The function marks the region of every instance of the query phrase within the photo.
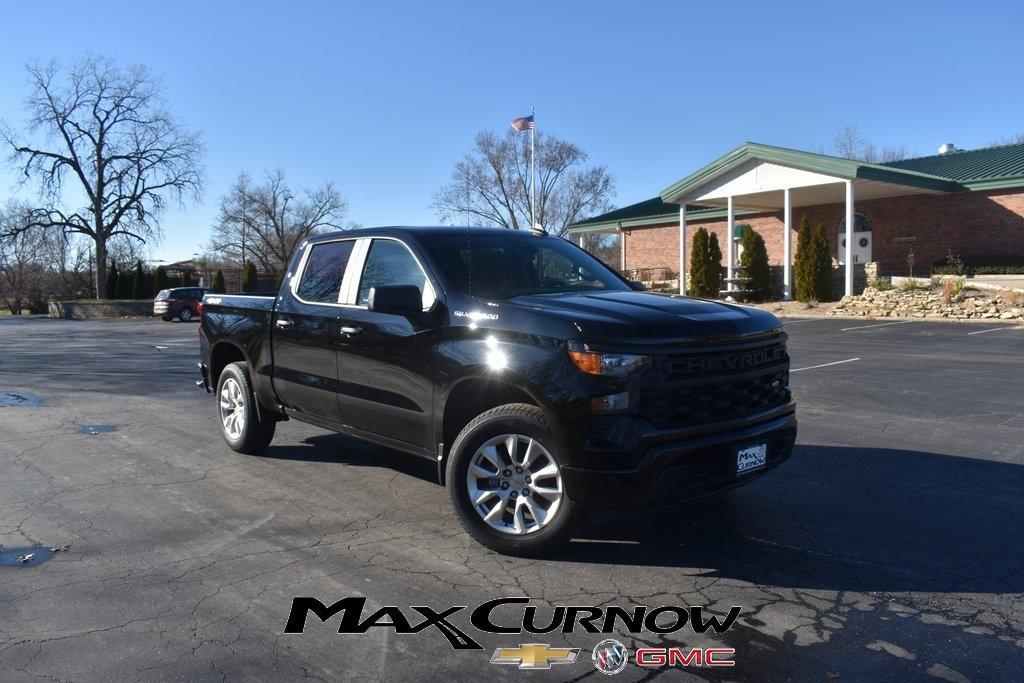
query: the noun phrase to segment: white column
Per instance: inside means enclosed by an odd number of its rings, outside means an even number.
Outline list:
[[[579,234],[579,238],[578,243],[579,241],[579,247],[582,249],[584,246],[584,234],[585,233],[581,232]]]
[[[792,225],[792,217],[791,192],[789,188],[784,189],[783,234],[783,246],[784,250],[783,261],[783,296],[785,300],[791,300],[793,295],[792,290],[792,241],[791,237]]]
[[[625,243],[626,239],[626,234],[619,227],[620,247],[620,272],[624,272],[626,268],[626,247]]]
[[[685,295],[686,281],[687,258],[686,219],[686,206],[685,201],[680,204],[679,235],[679,295]]]
[[[734,276],[734,242],[733,238],[734,226],[734,200],[732,196],[727,197],[727,218],[725,246],[727,253],[727,278],[731,280]],[[727,290],[733,290],[735,285],[731,282],[727,284]]]
[[[854,192],[852,179],[845,181],[846,198],[845,199],[846,222],[845,239],[846,243],[845,250],[845,295],[850,297],[853,293],[853,249],[855,216],[854,211]]]

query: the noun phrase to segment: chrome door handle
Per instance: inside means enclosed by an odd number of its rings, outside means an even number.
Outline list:
[[[291,320],[278,318],[275,322],[275,325],[281,328],[286,328],[291,327],[293,323]]]
[[[354,335],[360,333],[363,329],[359,327],[343,326],[340,329],[341,333],[348,335]]]

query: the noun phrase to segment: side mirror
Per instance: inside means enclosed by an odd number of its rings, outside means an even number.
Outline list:
[[[638,291],[645,291],[646,289],[645,285],[642,282],[630,280],[629,285],[633,290]]]
[[[422,293],[419,287],[412,285],[398,285],[394,286],[384,286],[371,288],[368,297],[368,309],[374,312],[406,316],[419,313],[423,311]]]

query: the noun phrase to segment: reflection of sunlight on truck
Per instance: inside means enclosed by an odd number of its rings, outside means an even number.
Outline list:
[[[644,292],[567,240],[541,234],[500,229],[386,228],[321,235],[300,245],[278,296],[207,295],[200,332],[202,385],[214,392],[224,439],[237,452],[256,453],[269,446],[278,420],[294,418],[433,460],[461,523],[479,542],[503,552],[537,553],[551,550],[570,538],[582,517],[596,511],[651,509],[709,495],[750,481],[788,458],[796,436],[795,410],[788,387],[789,361],[782,324],[768,312],[753,308]]]

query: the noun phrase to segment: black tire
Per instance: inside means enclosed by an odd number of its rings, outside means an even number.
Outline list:
[[[564,461],[565,447],[550,417],[538,407],[525,404],[506,404],[487,411],[470,421],[454,441],[446,465],[446,481],[450,499],[459,521],[468,533],[480,543],[498,552],[511,555],[534,556],[553,552],[568,542],[578,528],[578,513],[571,499],[571,492],[562,487],[562,496],[555,517],[536,530],[523,534],[507,533],[494,528],[484,521],[470,499],[467,475],[477,450],[489,440],[507,434],[519,434],[539,442],[559,467]]]
[[[259,454],[270,445],[275,433],[277,420],[266,411],[262,411],[262,420],[257,410],[256,401],[249,377],[248,364],[244,362],[232,362],[225,367],[218,378],[215,396],[218,408],[217,415],[223,437],[228,446],[234,451],[246,454]],[[225,422],[223,405],[225,385],[233,381],[240,391],[240,400],[244,409],[242,423],[235,436],[230,433]]]
[[[162,318],[161,319],[166,322],[170,322],[174,319],[168,316],[162,316]]]
[[[194,315],[191,309],[187,307],[185,307],[180,310],[178,317],[181,322],[189,322],[193,319]]]

